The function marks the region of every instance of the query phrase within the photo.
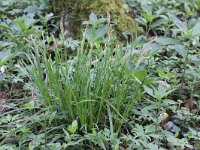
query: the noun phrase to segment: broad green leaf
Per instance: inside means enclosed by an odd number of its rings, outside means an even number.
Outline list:
[[[173,100],[167,99],[166,99],[162,101],[164,102],[163,103],[167,105],[176,105],[178,103]]]
[[[12,55],[10,51],[0,51],[0,57],[1,61],[4,61]]]
[[[96,20],[96,23],[99,24],[106,22],[106,18],[100,18]]]
[[[169,16],[171,19],[174,25],[176,25],[180,30],[186,34],[188,33],[188,29],[185,23],[183,22],[173,15],[169,15]]]
[[[73,134],[75,133],[78,128],[78,125],[77,120],[75,120],[71,123],[73,124],[68,126],[68,130]]]
[[[29,15],[24,15],[22,18],[22,23],[23,21],[26,25],[26,29],[27,29],[33,26],[38,20],[34,19],[34,16],[36,15],[32,14],[27,14]],[[49,16],[49,14],[48,14],[44,17]],[[47,21],[48,21],[48,20],[47,19]]]
[[[150,88],[146,86],[143,86],[144,89],[147,93],[148,94],[153,97],[155,97],[153,89]]]
[[[7,145],[9,144],[5,144],[1,146],[0,150],[16,150],[18,148],[13,144],[11,144]]]
[[[147,146],[149,150],[159,150],[158,145],[157,144],[149,143]]]
[[[184,46],[180,45],[175,45],[174,47],[177,53],[183,57],[185,59],[187,56],[187,51]]]
[[[148,74],[147,75],[147,71],[143,70],[139,70],[134,72],[135,77],[136,77],[142,82]]]
[[[26,34],[37,34],[37,32],[35,30],[31,29],[29,30],[28,31],[27,29]]]
[[[98,40],[99,38],[103,38],[107,31],[105,27],[104,27],[97,29],[96,33],[95,38],[94,40]]]
[[[0,52],[0,67],[4,65],[7,61],[11,60],[11,59],[16,55],[12,53],[9,51],[4,51]]]
[[[10,43],[5,41],[0,41],[0,49],[2,49],[10,45]]]
[[[27,29],[27,25],[25,24],[23,20],[17,20],[13,22],[13,23],[17,25],[22,29],[20,30],[25,31]]]
[[[160,76],[165,76],[165,74],[164,70],[163,70],[160,68],[159,67],[156,71],[159,75]]]
[[[0,26],[0,28],[4,28],[2,29],[7,30],[12,31],[12,30],[9,26],[4,23],[1,23]]]
[[[29,13],[37,12],[38,8],[37,5],[33,5],[26,7],[23,11],[23,12],[28,13]]]
[[[155,40],[155,41],[160,44],[163,45],[170,45],[181,44],[180,41],[177,40],[172,38],[166,38],[160,37]]]
[[[142,9],[146,14],[151,15],[152,15],[152,6],[150,5],[145,4],[147,3],[142,3],[141,6]]]
[[[200,22],[196,23],[196,24],[192,29],[192,35],[196,35],[194,36],[199,35],[200,35]]]
[[[163,99],[163,98],[168,96],[170,94],[176,90],[177,89],[174,89],[167,91],[161,95],[160,94],[161,97],[159,98]]]
[[[31,109],[32,111],[35,105],[34,101],[33,100],[31,101],[30,102],[23,105],[23,107],[31,111]]]
[[[164,95],[169,87],[166,86],[162,84],[159,84],[158,87],[157,93],[161,95]]]
[[[155,16],[147,14],[148,13],[142,13],[142,15],[148,22],[152,22],[155,17]]]
[[[94,24],[96,22],[97,18],[96,14],[92,13],[91,13],[89,17],[89,20],[90,24]]]
[[[159,74],[160,77],[173,77],[175,75],[172,73],[165,73],[163,69],[159,68],[155,71]]]
[[[166,24],[167,22],[167,20],[162,18],[163,19],[160,19],[154,22],[150,25],[152,27],[150,28],[155,28],[163,24]]]

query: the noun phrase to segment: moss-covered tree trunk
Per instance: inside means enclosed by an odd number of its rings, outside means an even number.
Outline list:
[[[81,27],[83,21],[88,19],[89,14],[92,12],[96,13],[98,15],[102,15],[106,16],[108,12],[111,16],[111,21],[117,23],[117,27],[116,30],[121,31],[126,31],[132,33],[136,33],[138,30],[137,26],[129,12],[129,8],[125,0],[51,0],[51,2],[55,12],[61,16],[60,23],[60,27],[62,32],[64,32],[66,38],[67,37],[80,35],[80,31]]]

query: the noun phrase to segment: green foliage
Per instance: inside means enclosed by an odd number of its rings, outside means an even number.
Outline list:
[[[46,0],[26,0],[22,1],[10,0],[2,0],[0,4],[2,21],[0,25],[1,38],[0,63],[0,149],[50,149],[54,150],[63,149],[148,149],[156,150],[193,148],[200,149],[199,115],[200,97],[199,87],[200,73],[199,39],[200,33],[200,28],[198,12],[198,0],[189,1],[185,0],[127,0],[138,23],[144,29],[145,34],[134,39],[123,46],[117,39],[116,34],[113,34],[113,22],[109,22],[109,16],[105,13],[101,14],[108,18],[101,17],[99,4],[103,5],[105,1],[92,1],[92,4],[99,7],[96,11],[98,15],[89,12],[90,8],[88,6],[87,15],[83,12],[84,18],[88,16],[90,20],[82,22],[85,26],[82,39],[75,40],[71,38],[63,40],[63,34],[57,35],[56,18],[49,12],[45,12],[50,8]],[[165,125],[166,117],[170,116],[171,125],[178,127],[179,131],[175,132]],[[71,3],[70,8],[75,4],[77,11],[87,9],[79,7],[89,4],[85,3]],[[8,93],[10,100],[4,98],[2,92]],[[115,12],[112,8],[106,8],[113,11],[111,19]],[[26,86],[19,87],[20,83]]]
[[[69,120],[78,118],[81,124],[81,128],[89,131],[97,125],[101,128],[103,122],[111,122],[110,129],[112,126],[114,132],[119,132],[123,123],[124,123],[128,116],[130,111],[136,102],[140,99],[143,94],[142,86],[145,79],[147,72],[141,80],[132,74],[136,71],[138,76],[144,73],[137,70],[133,71],[128,69],[126,65],[127,61],[129,58],[129,53],[124,53],[120,47],[117,49],[112,49],[111,45],[106,45],[106,48],[100,49],[91,48],[93,44],[88,46],[92,49],[80,49],[84,47],[84,44],[77,48],[78,53],[73,59],[67,60],[63,57],[60,51],[55,51],[55,61],[52,60],[50,56],[48,59],[48,51],[45,50],[45,45],[36,41],[34,44],[34,51],[35,55],[31,52],[28,57],[34,67],[30,67],[28,77],[32,79],[38,91],[38,95],[47,107],[51,107],[53,112],[54,111],[58,110],[64,113]],[[111,118],[107,118],[108,113],[110,113]],[[43,78],[45,73],[46,79]],[[42,55],[44,59],[40,59]],[[99,45],[98,43],[93,45]]]
[[[46,23],[51,19],[51,14],[47,14],[43,17],[43,10],[47,11],[50,7],[48,7],[48,1],[44,0],[38,0],[34,1],[30,0],[21,0],[23,1],[15,0],[2,0],[0,3],[0,18],[1,16],[0,31],[1,47],[0,54],[0,67],[7,68],[4,73],[0,73],[0,86],[4,81],[9,82],[11,81],[16,83],[22,81],[16,74],[12,74],[12,72],[17,72],[18,68],[15,67],[15,63],[22,58],[21,54],[27,50],[28,46],[27,40],[37,37],[43,33],[47,33],[49,28],[50,23]],[[42,22],[38,23],[40,19]],[[8,76],[7,73],[11,73]],[[15,60],[12,59],[15,58]]]

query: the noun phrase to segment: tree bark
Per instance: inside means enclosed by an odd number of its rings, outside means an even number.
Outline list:
[[[65,37],[65,38],[75,36],[80,36],[82,26],[82,22],[89,19],[88,18],[90,13],[93,12],[98,15],[102,15],[106,17],[108,12],[111,16],[111,21],[115,22],[117,25],[117,29],[116,27],[117,32],[123,32],[125,31],[131,33],[136,34],[139,29],[133,18],[129,12],[129,8],[125,0],[51,0],[51,2],[53,6],[55,12],[61,16],[60,23],[60,28],[62,33],[64,33]]]

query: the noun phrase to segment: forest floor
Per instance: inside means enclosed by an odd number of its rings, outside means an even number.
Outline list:
[[[58,150],[67,149],[78,150],[82,149],[127,150],[200,150],[200,18],[200,0],[127,0],[128,5],[135,20],[142,30],[137,35],[133,35],[128,32],[114,32],[118,25],[112,21],[112,16],[99,16],[93,13],[83,22],[82,37],[78,39],[69,38],[65,39],[63,33],[60,32],[60,17],[53,14],[51,7],[47,0],[0,0],[0,7],[0,137],[0,150]]]

